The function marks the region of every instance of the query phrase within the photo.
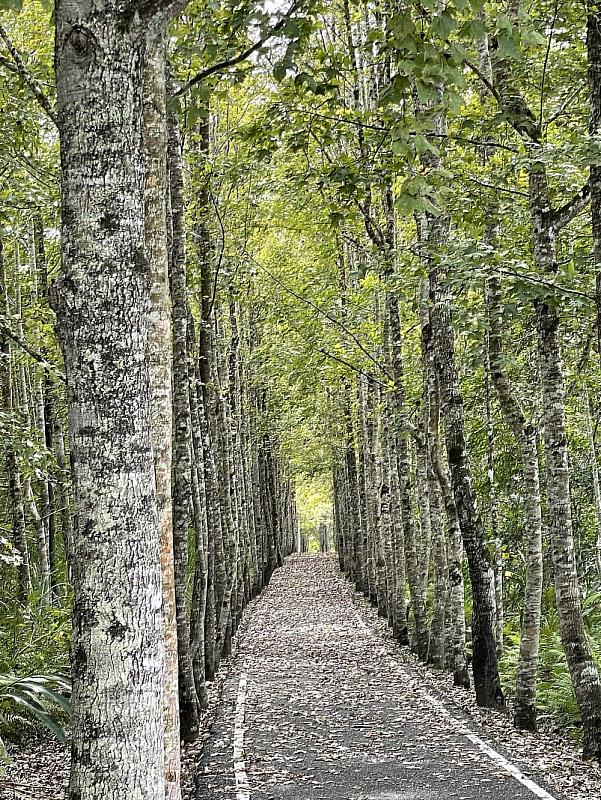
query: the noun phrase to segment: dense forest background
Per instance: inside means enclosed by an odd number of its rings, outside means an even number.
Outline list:
[[[163,376],[163,392],[154,392],[152,421],[164,580],[172,564],[173,608],[165,608],[167,648],[179,677],[179,718],[184,739],[195,739],[209,682],[229,648],[244,607],[291,551],[335,548],[346,574],[386,615],[400,643],[475,691],[481,704],[500,708],[509,699],[518,726],[559,725],[592,756],[601,755],[601,489],[597,450],[601,415],[601,8],[595,2],[466,0],[295,2],[286,7],[236,0],[192,1],[145,51],[142,140],[114,137],[108,173],[91,171],[87,184],[126,185],[129,159],[145,164],[145,237],[151,308],[147,351],[151,376]],[[101,401],[137,424],[139,394],[118,376],[127,373],[132,322],[123,316],[111,328],[113,287],[128,279],[129,270],[61,271],[61,249],[95,264],[87,238],[112,235],[133,212],[117,193],[90,227],[71,223],[87,164],[68,161],[84,116],[64,85],[57,105],[53,59],[66,82],[62,38],[54,54],[52,9],[43,3],[8,0],[0,16],[0,448],[0,687],[1,734],[13,737],[40,720],[60,733],[63,678],[69,671],[72,607],[75,596],[74,677],[92,663],[82,608],[109,595],[125,606],[136,598],[114,595],[118,574],[109,540],[85,532],[94,507],[93,482],[82,466],[84,412],[72,403],[93,390],[96,374],[106,375]],[[122,124],[132,99],[112,90],[89,101],[101,125]],[[128,540],[141,564],[153,551],[134,518]],[[99,300],[92,309],[77,301],[77,291]],[[100,441],[91,428],[87,467]],[[75,707],[74,727],[86,726]]]

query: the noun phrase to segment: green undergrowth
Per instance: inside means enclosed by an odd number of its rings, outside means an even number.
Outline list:
[[[33,592],[25,609],[16,604],[0,604],[0,759],[6,760],[5,741],[20,741],[43,728],[49,731],[63,741],[70,712],[69,650],[71,626],[71,614],[69,604],[65,602],[55,605],[47,605],[38,594]]]
[[[545,589],[543,606],[537,691],[537,703],[539,711],[539,722],[566,732],[570,738],[577,742],[581,740],[581,719],[561,641],[558,618],[553,601],[553,587]],[[501,664],[501,674],[504,692],[511,698],[514,694],[519,651],[521,619],[515,615],[506,620],[504,640],[504,652]],[[601,670],[601,593],[592,590],[583,599],[583,610],[591,647],[597,667]]]

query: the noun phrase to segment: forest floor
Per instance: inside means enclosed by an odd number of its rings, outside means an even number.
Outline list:
[[[247,608],[233,655],[211,689],[211,701],[202,740],[184,752],[184,800],[472,800],[601,800],[601,769],[581,760],[575,750],[560,735],[526,734],[516,731],[507,715],[476,708],[471,692],[454,688],[448,675],[417,664],[407,650],[396,645],[385,623],[341,575],[333,556],[294,556],[274,575],[267,591]],[[66,795],[69,766],[68,750],[45,736],[11,752],[13,760],[5,781],[0,780],[0,800],[62,800]]]

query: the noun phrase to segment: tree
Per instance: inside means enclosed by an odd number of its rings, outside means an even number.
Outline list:
[[[73,737],[70,794],[71,798],[155,798],[164,792],[163,699],[165,674],[158,517],[152,423],[152,385],[149,370],[150,273],[145,246],[144,214],[143,77],[149,35],[165,27],[171,5],[134,5],[127,11],[108,1],[96,9],[59,3],[56,8],[56,73],[62,172],[62,275],[53,297],[66,372],[77,525],[73,545],[74,620],[73,643]]]

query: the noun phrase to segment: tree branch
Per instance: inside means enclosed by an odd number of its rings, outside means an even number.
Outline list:
[[[288,317],[283,314],[282,317],[294,332],[304,341],[308,344],[313,351],[344,366],[350,370],[364,377],[385,389],[387,385],[378,379],[372,374],[366,372],[359,367],[355,366],[345,359],[331,352],[320,346],[316,345],[307,337],[302,332]]]
[[[298,293],[289,287],[247,251],[245,255],[269,277],[273,281],[291,296],[305,304],[314,310],[342,330],[345,334],[349,336],[362,353],[375,365],[382,374],[391,379],[387,370],[366,348],[358,337],[338,319],[322,308],[311,300]]]
[[[40,106],[58,128],[58,118],[54,109],[50,101],[36,80],[28,70],[18,51],[12,42],[5,28],[0,24],[0,37],[3,41],[11,57],[14,66],[13,70],[32,93]],[[3,59],[4,65],[11,67]]]
[[[590,200],[591,191],[589,182],[587,182],[583,188],[569,201],[561,207],[549,213],[555,229],[558,232],[567,225],[586,207]]]
[[[191,88],[205,80],[209,76],[227,69],[240,63],[246,60],[254,53],[260,49],[265,43],[279,32],[291,18],[301,5],[301,0],[295,0],[287,13],[262,37],[245,50],[235,56],[212,65],[198,73],[175,92],[171,97],[178,97],[188,92]]]
[[[465,59],[466,66],[478,77],[485,87],[500,105],[502,101],[501,96],[493,84],[476,65],[469,60]]]
[[[49,368],[63,381],[65,380],[65,376],[50,362],[43,356],[34,350],[22,339],[17,335],[7,326],[3,323],[0,322],[0,335],[8,339],[39,364]]]
[[[187,0],[131,0],[124,10],[123,15],[123,20],[130,20],[136,12],[147,21],[147,41],[151,41],[157,36],[161,36],[165,31],[165,26],[181,12],[187,4]]]

